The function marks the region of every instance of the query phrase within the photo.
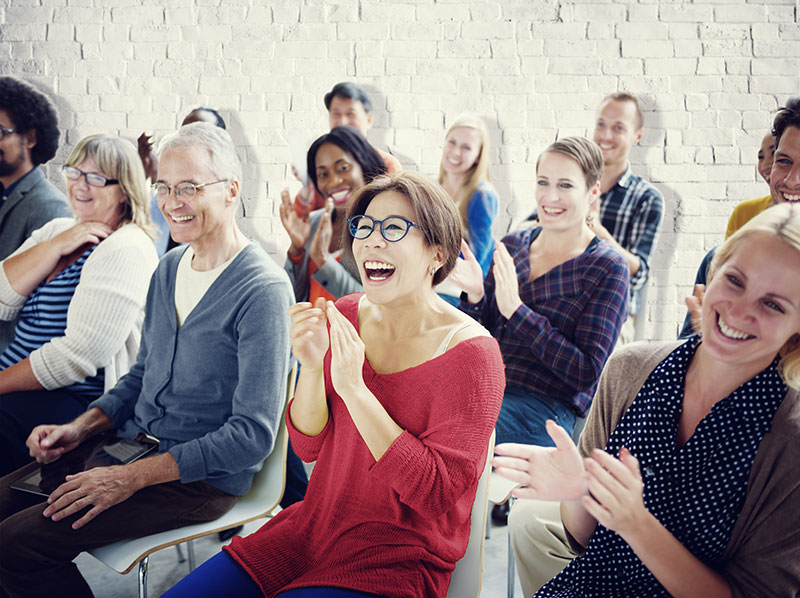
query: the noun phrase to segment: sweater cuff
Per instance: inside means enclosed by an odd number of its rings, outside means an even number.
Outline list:
[[[204,458],[198,438],[190,441],[174,446],[167,451],[171,454],[177,463],[180,475],[180,480],[183,484],[199,481],[206,480],[207,476]]]
[[[0,319],[7,320],[11,320],[19,313],[27,298],[17,293],[11,285],[5,273],[4,265],[0,262]]]
[[[55,375],[48,369],[43,356],[43,346],[30,353],[29,360],[33,373],[38,382],[47,390],[54,390],[65,386],[57,380]]]
[[[287,258],[291,263],[296,265],[301,263],[303,260],[305,256],[305,248],[301,253],[296,256],[294,256],[287,251]]]
[[[315,436],[309,436],[301,432],[293,425],[290,415],[290,409],[295,397],[292,397],[287,406],[285,415],[285,419],[292,447],[294,451],[301,460],[309,463],[315,461],[321,449],[323,443],[330,429],[332,419],[329,412],[328,420],[320,433]]]

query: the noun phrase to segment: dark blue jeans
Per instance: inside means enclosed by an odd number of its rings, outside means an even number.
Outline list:
[[[507,387],[504,396],[499,416],[496,425],[496,444],[508,442],[546,446],[555,446],[546,431],[545,425],[546,419],[552,419],[572,435],[576,420],[575,414],[571,409],[559,400],[543,395],[529,393],[516,389]]]
[[[89,401],[62,389],[58,389],[50,391],[43,390],[8,393],[0,396],[0,478],[32,461],[25,443],[33,427],[42,424],[61,424],[69,422],[84,412]]]

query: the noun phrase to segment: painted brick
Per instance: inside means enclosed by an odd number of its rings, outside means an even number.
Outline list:
[[[658,20],[658,6],[654,5],[640,5],[632,4],[627,7],[628,16],[627,17],[627,21],[632,22],[644,22],[651,23]]]
[[[693,5],[682,3],[678,4],[663,4],[659,6],[659,15],[661,20],[665,22],[694,22],[701,23],[713,21],[713,7],[708,5]]]
[[[695,23],[668,23],[668,38],[674,40],[695,40],[699,38],[699,26]]]
[[[698,62],[696,58],[651,58],[645,61],[645,74],[651,76],[660,75],[658,76],[669,75],[690,75],[696,73]]]
[[[755,23],[762,22],[767,20],[767,7],[763,5],[759,5],[727,4],[714,7],[714,20],[719,23]]]
[[[637,23],[617,23],[615,29],[618,38],[624,40],[666,40],[668,36],[668,25],[661,23],[651,23],[647,24]]]
[[[614,34],[614,26],[612,23],[598,22],[589,22],[587,28],[587,39],[592,40],[607,40],[612,38]]]
[[[623,57],[630,58],[668,57],[672,57],[675,52],[674,42],[661,40],[638,41],[629,41],[623,40],[621,47]]]

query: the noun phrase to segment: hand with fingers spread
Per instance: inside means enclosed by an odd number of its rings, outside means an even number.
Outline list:
[[[310,226],[308,216],[302,218],[297,215],[292,204],[288,189],[284,188],[281,193],[281,203],[279,211],[281,222],[290,237],[291,243],[289,250],[289,255],[301,255],[305,250],[305,245],[308,240],[310,233]]]
[[[461,247],[461,252],[464,257],[457,258],[456,264],[447,279],[467,293],[469,302],[475,304],[481,301],[484,295],[483,276],[483,272],[480,264],[468,245],[466,241],[462,240]]]
[[[589,494],[582,498],[582,505],[600,524],[624,537],[627,533],[641,529],[650,515],[643,503],[643,484],[638,461],[624,446],[619,452],[619,459],[599,449],[592,450],[592,456],[585,461]]]
[[[334,205],[333,200],[329,198],[326,205],[318,226],[309,248],[309,256],[318,267],[322,267],[331,255],[329,248],[333,234],[332,215]]]
[[[292,352],[305,370],[322,370],[324,358],[329,346],[329,337],[326,324],[326,305],[324,299],[318,298],[314,306],[306,301],[289,306],[288,312],[291,320],[290,337]]]
[[[506,319],[510,319],[522,303],[519,293],[519,285],[516,268],[513,259],[502,242],[496,242],[495,246],[493,271],[495,279],[495,297],[498,310]]]
[[[328,301],[327,309],[328,319],[330,324],[331,368],[331,381],[335,390],[345,401],[357,391],[366,389],[363,378],[363,368],[365,357],[365,350],[363,342],[352,324],[338,311],[333,302]]]
[[[96,468],[65,477],[66,481],[57,488],[48,498],[48,505],[42,513],[56,522],[92,506],[86,513],[72,524],[72,529],[79,529],[107,509],[126,500],[141,488],[135,468],[128,465]]]
[[[62,455],[78,446],[83,440],[80,427],[73,422],[61,425],[39,425],[32,430],[26,442],[30,456],[40,463],[49,463],[55,461]]]
[[[702,284],[695,284],[693,290],[693,294],[685,299],[685,303],[689,312],[693,332],[699,333],[701,329],[702,315],[702,305],[706,286]]]
[[[513,492],[515,497],[555,501],[576,501],[587,492],[583,460],[576,446],[567,432],[552,420],[547,420],[546,429],[556,446],[548,447],[511,443],[503,443],[495,447],[496,456],[492,461],[496,474],[524,485]]]

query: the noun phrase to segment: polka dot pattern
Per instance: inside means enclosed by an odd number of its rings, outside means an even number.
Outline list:
[[[643,477],[645,506],[680,542],[705,564],[717,568],[745,498],[750,469],[761,441],[787,391],[777,371],[778,360],[713,406],[709,414],[701,420],[690,439],[677,448],[677,429],[680,417],[687,368],[700,342],[696,335],[679,347],[654,369],[610,437],[605,450],[617,456],[620,447],[627,447],[639,460]],[[578,558],[537,593],[536,598],[670,596],[621,537],[599,524],[583,556]]]

